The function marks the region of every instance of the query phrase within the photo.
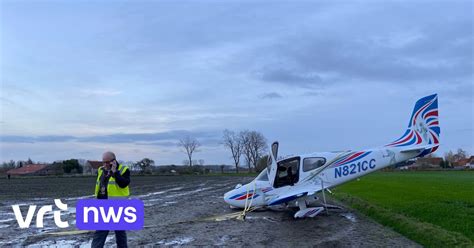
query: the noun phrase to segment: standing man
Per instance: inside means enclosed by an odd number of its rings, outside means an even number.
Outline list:
[[[98,199],[121,198],[119,197],[125,198],[129,196],[130,171],[128,167],[118,163],[115,154],[109,151],[104,153],[102,157],[103,165],[98,170],[98,174],[96,182],[95,193],[96,198]],[[107,230],[97,230],[94,234],[91,248],[100,248],[104,247],[105,241],[109,231]],[[117,247],[120,248],[127,248],[127,239],[126,232],[116,230],[115,232]]]

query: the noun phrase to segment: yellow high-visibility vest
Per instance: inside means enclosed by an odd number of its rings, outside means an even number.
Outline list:
[[[110,177],[108,182],[107,189],[107,193],[108,197],[125,197],[129,196],[129,188],[128,184],[125,188],[121,188],[116,182],[114,177]],[[96,180],[95,195],[97,197],[99,191],[100,183],[100,179],[102,175],[103,171],[101,166],[98,171],[98,175]],[[119,171],[120,175],[123,175],[129,168],[120,164],[117,169]]]

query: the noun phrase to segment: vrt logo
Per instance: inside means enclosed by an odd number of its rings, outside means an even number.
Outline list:
[[[35,212],[37,205],[30,205],[25,219],[20,210],[20,205],[12,205],[15,216],[20,228],[29,228]],[[55,199],[54,202],[55,204],[60,210],[54,211],[54,221],[57,227],[61,228],[65,228],[69,227],[69,222],[61,220],[61,210],[68,210],[67,209],[67,204],[63,204],[60,199]],[[36,227],[41,228],[43,227],[43,223],[44,215],[48,212],[53,212],[52,205],[47,205],[40,208],[37,213],[36,222]]]

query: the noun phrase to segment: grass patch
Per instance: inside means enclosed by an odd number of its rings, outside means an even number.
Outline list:
[[[375,173],[364,177],[359,181],[353,181],[344,185],[337,187],[335,197],[381,223],[390,227],[409,238],[429,247],[451,247],[455,246],[466,247],[474,247],[474,172],[459,171],[455,172],[448,172],[385,172]]]

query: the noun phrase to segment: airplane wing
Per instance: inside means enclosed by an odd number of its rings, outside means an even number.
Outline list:
[[[297,188],[292,188],[282,194],[281,194],[270,196],[269,195],[270,199],[267,200],[269,206],[276,205],[292,201],[304,196],[309,195],[311,195],[321,190],[321,187],[317,188],[313,187],[309,188],[310,187],[298,187],[297,185]]]

